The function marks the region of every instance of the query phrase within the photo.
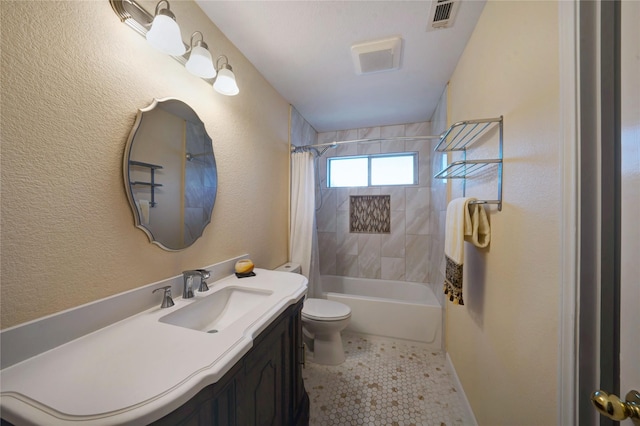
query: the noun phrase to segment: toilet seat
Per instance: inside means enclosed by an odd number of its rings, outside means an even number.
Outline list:
[[[351,316],[351,311],[350,307],[342,303],[323,299],[317,299],[311,298],[305,300],[302,311],[302,317],[305,318],[317,321],[338,321],[346,319]]]

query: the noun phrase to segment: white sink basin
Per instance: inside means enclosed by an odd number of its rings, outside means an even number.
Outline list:
[[[159,319],[160,322],[209,333],[217,333],[247,315],[273,293],[272,291],[230,286],[196,301]]]

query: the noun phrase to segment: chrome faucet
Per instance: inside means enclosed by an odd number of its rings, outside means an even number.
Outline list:
[[[154,293],[158,291],[163,291],[163,297],[162,301],[161,306],[162,309],[167,308],[174,306],[174,303],[171,296],[171,286],[166,286],[155,289],[151,292]]]
[[[194,298],[194,293],[191,284],[193,277],[197,276],[200,277],[200,285],[198,289],[201,292],[209,290],[208,286],[205,280],[210,277],[210,271],[203,269],[197,269],[191,270],[183,271],[183,278],[184,282],[183,293],[183,299]]]

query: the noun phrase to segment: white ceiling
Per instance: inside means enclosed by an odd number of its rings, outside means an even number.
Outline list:
[[[230,40],[288,102],[292,104],[318,132],[407,123],[429,120],[484,7],[485,0],[462,0],[452,26],[445,29],[426,31],[432,1],[219,1],[196,0],[200,7]],[[404,41],[400,70],[363,75],[356,75],[351,55],[352,44],[384,38],[400,35]],[[242,70],[234,69],[242,91]]]

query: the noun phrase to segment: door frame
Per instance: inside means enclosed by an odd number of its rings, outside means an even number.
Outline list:
[[[560,106],[560,119],[562,135],[561,162],[563,166],[562,187],[561,274],[558,383],[558,424],[604,425],[614,424],[611,420],[601,417],[591,405],[589,398],[591,392],[602,387],[619,395],[620,225],[620,1],[603,1],[559,2]]]
[[[579,239],[578,228],[579,224],[578,207],[580,184],[578,171],[579,161],[578,155],[579,125],[578,107],[580,100],[578,87],[579,81],[578,65],[579,61],[578,4],[573,1],[559,1],[559,55],[560,77],[560,121],[561,139],[560,156],[562,167],[561,181],[562,202],[561,233],[560,237],[561,245],[561,279],[559,309],[559,331],[557,424],[562,425],[577,424],[576,401],[577,373],[577,324],[578,300],[578,249]]]

